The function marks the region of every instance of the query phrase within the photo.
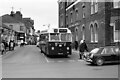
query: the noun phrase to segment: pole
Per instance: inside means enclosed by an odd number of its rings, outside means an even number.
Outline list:
[[[3,40],[1,40],[2,28],[2,17],[0,17],[0,47],[1,45],[1,41]],[[0,50],[0,56],[1,54],[1,48]]]

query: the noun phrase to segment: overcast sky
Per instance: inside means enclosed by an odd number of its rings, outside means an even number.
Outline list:
[[[12,9],[12,7],[14,7],[13,11],[20,11],[20,7],[21,8],[21,12],[23,15],[23,17],[31,17],[32,20],[33,18],[34,22],[34,26],[36,30],[42,30],[47,29],[47,26],[49,23],[50,25],[50,27],[58,27],[58,5],[57,1],[59,0],[0,0],[0,16],[4,15],[5,14],[10,14],[10,12]],[[42,26],[45,25],[46,25],[46,26]]]

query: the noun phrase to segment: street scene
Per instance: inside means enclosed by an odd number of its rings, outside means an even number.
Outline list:
[[[0,2],[3,5],[0,5],[0,75],[1,79],[10,78],[79,78],[108,78],[120,79],[120,69],[120,0],[103,1],[93,0],[56,0],[50,1],[46,0],[42,1],[36,0],[35,1],[29,0],[21,1],[23,0],[13,0],[9,1],[5,0]],[[26,5],[27,2],[27,7]]]
[[[40,49],[35,46],[28,45],[20,48],[21,47],[16,47],[15,51],[11,52],[9,52],[2,57],[2,74],[3,78],[117,78],[118,76],[118,65],[116,64],[112,64],[101,66],[100,67],[92,65],[82,60],[80,60],[78,55],[79,55],[77,51],[73,51],[73,55],[69,56],[68,58],[60,57],[55,57],[53,58],[47,57],[42,53],[40,53]]]

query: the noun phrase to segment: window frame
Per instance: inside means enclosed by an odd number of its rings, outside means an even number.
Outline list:
[[[98,0],[95,0],[95,13],[99,12],[98,11]]]
[[[94,0],[91,0],[91,15],[94,14]]]
[[[120,8],[119,4],[120,2],[120,0],[119,1],[113,0],[113,8]]]
[[[94,27],[92,23],[90,26],[91,38],[92,39],[90,39],[93,44],[94,40]]]
[[[115,31],[119,31],[120,30],[115,30],[115,23],[110,23],[111,26],[113,26],[113,36],[114,42],[120,42],[119,38],[117,41],[115,35]]]

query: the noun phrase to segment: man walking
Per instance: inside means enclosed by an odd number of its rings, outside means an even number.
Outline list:
[[[85,42],[85,40],[81,40],[80,42],[79,49],[79,53],[80,59],[83,59],[83,55],[85,51],[85,49],[88,53],[88,49],[87,46]]]

